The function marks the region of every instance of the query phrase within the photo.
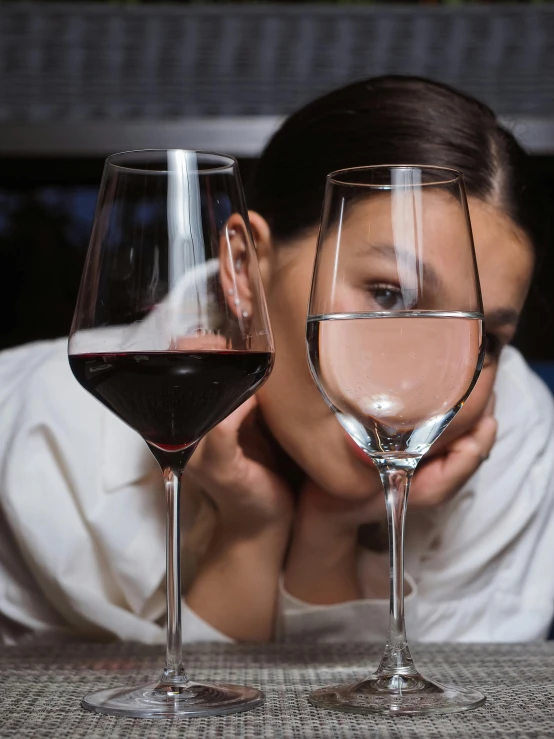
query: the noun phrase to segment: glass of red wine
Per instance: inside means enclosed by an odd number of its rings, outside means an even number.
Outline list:
[[[318,388],[345,431],[344,443],[354,447],[379,474],[385,493],[389,539],[390,605],[389,634],[378,670],[355,683],[318,689],[309,698],[315,706],[347,712],[407,715],[461,711],[479,706],[486,698],[472,687],[444,685],[419,674],[410,655],[404,620],[404,526],[410,481],[419,463],[463,406],[480,375],[485,351],[482,300],[462,174],[445,168],[416,166],[378,166],[341,170],[328,176],[307,321],[307,343],[310,368]]]
[[[83,708],[105,714],[147,718],[215,715],[242,711],[262,705],[264,694],[251,687],[202,683],[187,678],[182,659],[180,560],[180,484],[182,472],[200,439],[262,386],[272,368],[274,353],[272,336],[236,160],[228,156],[184,150],[151,150],[115,154],[106,160],[91,237],[68,345],[69,361],[75,377],[88,392],[142,436],[163,472],[167,503],[167,636],[166,665],[159,680],[149,685],[100,690],[83,698]]]

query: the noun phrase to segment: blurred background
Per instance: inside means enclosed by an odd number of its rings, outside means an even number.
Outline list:
[[[476,96],[493,107],[532,155],[533,169],[554,209],[554,2],[368,2],[339,0],[324,2],[101,2],[0,2],[0,347],[68,334],[105,156],[112,152],[140,148],[200,148],[237,155],[246,182],[261,149],[283,117],[318,94],[362,77],[389,73],[416,74],[443,81]],[[551,383],[554,364],[554,235],[553,231],[516,343]]]

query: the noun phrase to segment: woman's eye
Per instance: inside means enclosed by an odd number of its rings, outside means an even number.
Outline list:
[[[404,304],[401,292],[399,289],[392,286],[373,286],[369,288],[370,295],[372,295],[373,299],[382,310],[401,310],[404,308]]]

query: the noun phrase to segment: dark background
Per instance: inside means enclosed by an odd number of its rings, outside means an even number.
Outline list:
[[[69,331],[93,217],[98,187],[102,173],[103,159],[5,158],[0,161],[0,250],[2,269],[2,289],[0,293],[0,349],[36,340],[66,335]],[[529,360],[554,361],[554,292],[552,281],[554,274],[554,241],[550,240],[540,259],[527,305],[514,343],[522,350]],[[554,204],[554,157],[533,157],[533,172],[543,185],[547,202]],[[242,179],[246,182],[255,164],[255,159],[240,159]]]

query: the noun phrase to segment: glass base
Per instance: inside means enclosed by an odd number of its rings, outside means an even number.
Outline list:
[[[450,713],[472,709],[485,702],[485,696],[476,690],[444,685],[426,679],[417,674],[408,676],[399,675],[382,677],[372,676],[355,684],[328,687],[317,690],[309,696],[309,702],[316,707],[332,710],[363,714],[374,713],[388,715],[406,715]]]
[[[135,718],[171,718],[213,716],[245,711],[261,706],[265,699],[264,693],[254,688],[227,684],[213,684],[188,681],[179,686],[157,683],[141,686],[123,687],[101,690],[83,697],[81,706],[90,711],[113,716],[123,716]]]

